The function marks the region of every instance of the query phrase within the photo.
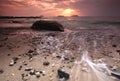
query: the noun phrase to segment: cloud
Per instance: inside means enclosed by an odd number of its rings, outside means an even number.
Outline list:
[[[0,10],[1,14],[0,15],[41,15],[39,14],[48,15],[59,15],[61,10],[67,9],[69,8],[73,9],[78,12],[79,15],[97,16],[120,16],[120,10],[119,6],[120,8],[119,2],[120,4],[120,0],[0,0]]]
[[[120,4],[119,6],[120,0],[84,0],[82,1],[78,1],[70,5],[72,6],[72,7],[78,10],[80,11],[78,12],[82,12],[83,15],[87,15],[98,16],[120,16]]]

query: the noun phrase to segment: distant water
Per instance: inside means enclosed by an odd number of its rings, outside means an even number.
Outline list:
[[[36,18],[16,18],[12,19],[14,18],[9,19],[11,18],[7,19],[8,18],[4,19],[0,19],[0,28],[10,28],[8,27],[13,28],[17,28],[15,27],[24,28],[30,28],[35,21],[40,20],[54,20],[59,22],[66,28],[77,30],[82,29],[120,29],[120,17],[65,17],[67,18],[63,17],[52,17],[50,18],[42,18],[44,19]]]

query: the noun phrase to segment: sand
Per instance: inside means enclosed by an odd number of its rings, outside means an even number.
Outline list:
[[[80,61],[83,51],[86,50],[88,51],[89,55],[94,61],[99,59],[99,61],[103,61],[107,64],[108,68],[117,72],[119,72],[120,70],[120,33],[119,35],[120,30],[89,30],[71,31],[59,32],[39,31],[33,31],[29,29],[22,29],[24,30],[14,29],[16,30],[9,29],[7,30],[3,29],[1,30],[0,31],[0,81],[59,81],[59,79],[57,71],[59,69],[64,69],[67,74],[72,75],[71,71],[74,65],[75,60],[76,61]],[[11,61],[16,61],[12,65]],[[49,64],[44,64],[45,62]],[[14,59],[17,58],[16,60]],[[67,80],[70,81],[72,80]]]

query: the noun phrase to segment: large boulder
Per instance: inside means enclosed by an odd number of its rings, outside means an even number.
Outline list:
[[[33,24],[31,28],[35,30],[44,30],[57,31],[64,31],[64,29],[62,25],[56,21],[51,21],[39,20],[41,21],[37,21],[34,23]]]

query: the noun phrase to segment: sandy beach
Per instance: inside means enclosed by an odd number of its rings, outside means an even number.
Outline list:
[[[58,71],[60,69],[62,69],[71,76],[75,73],[71,73],[72,68],[74,68],[74,62],[76,61],[80,61],[83,51],[87,50],[89,55],[92,59],[93,61],[97,60],[106,62],[108,68],[117,72],[119,72],[120,70],[120,37],[119,30],[91,30],[71,31],[59,32],[39,31],[35,31],[28,29],[19,30],[17,29],[11,31],[11,29],[4,29],[0,30],[0,80],[3,81],[62,81],[64,80],[59,80]],[[70,78],[68,81],[72,81]],[[85,80],[81,80],[79,81],[83,81]],[[73,70],[77,71],[74,69],[73,69]],[[75,80],[78,81],[80,80]]]

